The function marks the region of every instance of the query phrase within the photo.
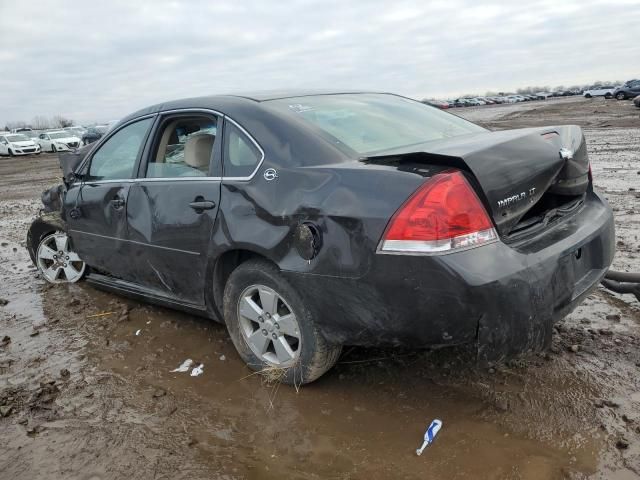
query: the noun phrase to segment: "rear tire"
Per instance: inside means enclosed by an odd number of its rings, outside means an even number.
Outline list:
[[[343,347],[329,344],[320,334],[315,325],[313,312],[304,304],[300,295],[288,282],[274,265],[264,260],[248,260],[232,272],[225,287],[224,296],[224,318],[231,338],[240,356],[251,369],[263,373],[269,379],[296,386],[312,382],[320,377],[336,363]],[[287,342],[291,350],[285,348],[292,358],[281,362],[277,342]],[[267,298],[274,298],[273,303],[276,308],[269,308]],[[245,314],[247,305],[252,305],[250,315]],[[284,321],[285,316],[292,320],[285,325]],[[263,341],[261,346],[255,343]],[[282,319],[281,325],[277,323]],[[248,318],[255,315],[253,319]]]
[[[586,95],[585,93],[585,98],[592,98],[592,95],[588,93]]]

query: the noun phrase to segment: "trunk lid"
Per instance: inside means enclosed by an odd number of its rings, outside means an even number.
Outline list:
[[[540,216],[544,219],[555,213],[564,206],[574,202],[584,194],[589,184],[589,163],[583,131],[577,126],[552,127],[520,129],[480,133],[389,150],[361,159],[366,162],[386,164],[391,163],[425,163],[447,165],[469,171],[478,183],[474,186],[480,195],[501,236],[507,236],[518,229],[518,223],[525,220],[528,225],[533,221],[526,216]]]

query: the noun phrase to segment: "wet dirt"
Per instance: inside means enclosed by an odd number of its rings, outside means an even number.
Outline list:
[[[346,348],[337,366],[317,382],[297,390],[268,383],[247,369],[237,356],[223,326],[205,320],[100,292],[85,284],[49,286],[37,274],[23,245],[27,226],[38,211],[40,191],[56,183],[61,174],[53,155],[0,160],[0,298],[9,302],[0,302],[0,478],[16,479],[156,479],[423,478],[534,479],[589,478],[628,479],[640,477],[640,303],[631,296],[616,295],[600,288],[557,327],[550,353],[526,357],[486,370],[475,369],[471,352],[465,350],[415,351]],[[492,128],[574,123],[584,126],[596,185],[607,196],[615,212],[618,241],[615,270],[639,271],[640,198],[640,118],[630,102],[572,99],[519,105],[460,109],[455,112]],[[443,420],[443,428],[421,457],[415,456],[426,427],[434,417]],[[188,358],[204,366],[201,376],[173,371]]]

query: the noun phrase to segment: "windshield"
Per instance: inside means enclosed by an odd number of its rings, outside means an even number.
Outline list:
[[[68,132],[52,132],[54,133],[49,133],[50,138],[52,139],[56,139],[67,138],[71,136],[72,136],[72,134]]]
[[[426,142],[484,131],[484,129],[454,115],[442,112],[438,109],[415,101],[389,94],[338,94],[334,95],[321,95],[279,99],[267,102],[281,111],[291,115],[295,115],[318,128],[334,143],[341,144],[360,154],[367,154]]]
[[[6,137],[9,142],[19,142],[27,141],[31,140],[25,135],[20,134],[16,134],[14,135],[9,135]]]

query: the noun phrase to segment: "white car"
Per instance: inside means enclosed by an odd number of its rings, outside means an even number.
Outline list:
[[[81,139],[69,132],[62,130],[58,131],[51,131],[40,134],[38,141],[42,151],[54,152],[63,151],[70,151],[78,148],[81,144]]]
[[[613,98],[613,93],[616,87],[614,86],[602,86],[597,88],[586,90],[584,91],[583,96],[586,98],[590,98],[598,96],[603,96],[606,98]]]
[[[23,134],[5,134],[0,136],[0,155],[7,155],[12,156],[16,155],[41,154],[41,147],[30,138]]]

